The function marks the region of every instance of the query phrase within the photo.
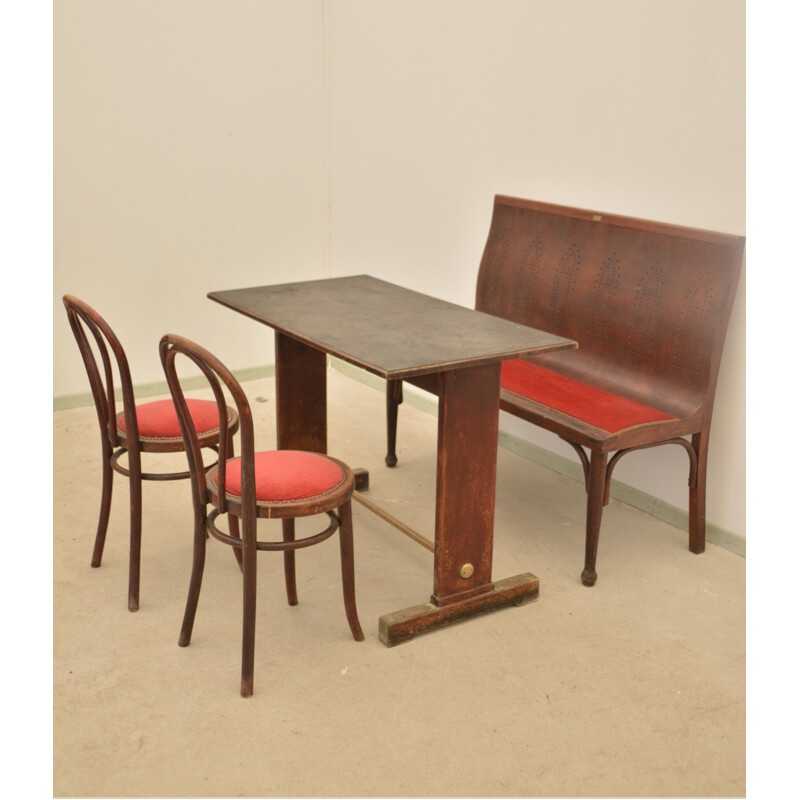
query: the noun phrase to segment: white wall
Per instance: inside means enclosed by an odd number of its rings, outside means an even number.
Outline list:
[[[332,225],[332,273],[338,275],[366,272],[465,305],[473,305],[475,282],[496,192],[739,234],[745,233],[744,141],[745,4],[736,0],[455,0],[331,0],[329,10]],[[745,527],[744,378],[744,286],[742,281],[731,321],[719,382],[709,466],[708,519],[742,535]],[[680,507],[688,507],[686,454],[677,447],[631,454],[621,461],[614,477]],[[573,459],[572,451],[555,437],[504,415],[503,427]]]
[[[167,328],[207,343],[233,368],[272,362],[272,336],[204,298],[212,289],[366,272],[465,305],[473,305],[475,281],[496,192],[741,234],[744,230],[744,1],[738,0],[105,0],[61,0],[54,4],[54,395],[87,392],[88,385],[59,300],[65,291],[78,295],[104,312],[124,341],[137,383],[162,380],[156,344]],[[744,533],[744,284],[740,285],[722,364],[712,437],[707,518],[735,532]],[[685,509],[685,455],[677,448],[634,454],[621,461],[615,477]],[[559,439],[505,417],[504,426],[572,459]]]
[[[208,300],[207,291],[316,277],[325,269],[328,235],[324,84],[324,17],[322,0],[60,0],[54,4],[54,390],[56,397],[90,390],[60,299],[65,292],[79,296],[105,316],[124,344],[136,383],[164,380],[157,349],[159,338],[169,330],[208,344],[232,368],[272,363],[272,333]]]

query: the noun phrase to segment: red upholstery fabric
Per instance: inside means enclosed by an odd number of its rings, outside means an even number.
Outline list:
[[[593,387],[538,366],[518,359],[503,362],[501,369],[501,388],[523,396],[550,408],[566,414],[610,433],[616,433],[622,430],[643,424],[674,419],[671,415],[623,397]]]
[[[136,412],[140,438],[181,438],[181,433],[177,414],[172,399],[166,399],[137,405]],[[219,414],[217,404],[211,401],[192,399],[187,399],[186,403],[199,435],[219,428]],[[125,433],[126,429],[124,414],[118,414],[117,419],[117,429]]]
[[[255,453],[254,461],[256,499],[260,501],[276,502],[306,499],[323,494],[337,487],[345,479],[345,473],[339,465],[322,455],[303,451],[280,450]],[[241,495],[241,459],[237,458],[227,462],[226,473],[226,490],[228,494]],[[215,474],[214,480],[216,485],[219,474]]]

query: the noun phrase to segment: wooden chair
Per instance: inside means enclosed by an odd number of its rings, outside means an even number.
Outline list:
[[[284,450],[255,452],[252,413],[247,399],[237,380],[219,360],[202,347],[180,336],[166,335],[161,339],[160,352],[168,383],[178,412],[192,479],[192,493],[195,516],[193,567],[179,646],[189,646],[203,575],[207,534],[242,551],[243,575],[243,627],[241,695],[248,698],[253,692],[256,592],[256,555],[258,550],[283,551],[287,600],[291,606],[297,604],[294,551],[324,541],[339,529],[343,592],[346,615],[354,640],[364,641],[356,610],[351,502],[354,485],[354,474],[346,464],[328,456],[311,452]],[[211,385],[217,401],[222,438],[218,465],[205,473],[201,467],[199,438],[176,373],[175,358],[180,353],[195,363]],[[220,379],[232,396],[241,421],[241,458],[234,459],[228,449],[230,440]],[[300,539],[295,538],[295,518],[327,513],[331,523],[321,533]],[[257,518],[282,519],[283,540],[279,542],[257,540]],[[241,538],[226,535],[214,524],[217,517],[227,512],[230,521],[242,519]],[[209,503],[215,508],[208,513]]]
[[[91,564],[96,569],[101,563],[110,513],[114,470],[130,479],[130,549],[128,607],[131,612],[139,609],[142,508],[142,480],[164,481],[189,478],[189,472],[171,473],[142,472],[141,457],[142,452],[162,453],[182,451],[184,446],[174,405],[172,400],[155,401],[136,405],[128,362],[119,340],[104,319],[86,303],[71,295],[65,295],[63,299],[70,325],[79,347],[88,375],[101,432],[102,490],[100,513]],[[216,402],[192,399],[187,404],[199,434],[200,447],[217,450],[220,430]],[[115,359],[121,388],[123,411],[117,414],[113,367],[109,347]],[[230,438],[238,428],[238,417],[232,409],[227,409],[226,433]],[[119,459],[126,452],[128,456],[128,468],[120,466]],[[100,355],[102,370],[98,365],[95,351]],[[95,346],[90,343],[87,330],[91,333]]]

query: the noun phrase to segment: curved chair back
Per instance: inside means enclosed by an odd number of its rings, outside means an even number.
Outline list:
[[[90,306],[76,297],[66,294],[63,299],[69,322],[79,348],[88,376],[101,430],[111,446],[116,447],[119,443],[114,382],[114,372],[109,348],[114,357],[120,381],[127,436],[130,442],[138,441],[138,425],[135,410],[134,394],[130,372],[125,352],[117,337],[106,321]],[[102,363],[101,370],[87,332],[91,333]]]
[[[178,415],[191,475],[195,504],[204,506],[211,500],[207,489],[199,439],[177,373],[175,362],[177,355],[182,354],[195,364],[205,377],[212,389],[219,413],[219,444],[218,485],[223,488],[226,484],[226,462],[231,458],[227,405],[220,381],[230,392],[238,412],[241,438],[242,500],[243,510],[242,514],[243,526],[246,531],[249,525],[248,518],[252,515],[253,531],[255,526],[254,435],[251,409],[246,396],[238,381],[219,359],[203,347],[183,337],[168,333],[160,341],[159,350],[168,384]],[[221,513],[227,512],[226,493],[222,489],[218,492],[217,507]]]

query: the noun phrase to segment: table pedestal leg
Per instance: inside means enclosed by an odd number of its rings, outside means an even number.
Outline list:
[[[379,638],[390,647],[421,633],[508,605],[520,605],[538,598],[539,580],[529,573],[494,583],[491,578],[498,423],[500,366],[496,363],[440,373],[436,509],[433,593],[430,602],[380,617]]]
[[[327,388],[326,379],[327,359],[325,353],[275,331],[277,445],[278,449],[304,450],[327,454]]]

